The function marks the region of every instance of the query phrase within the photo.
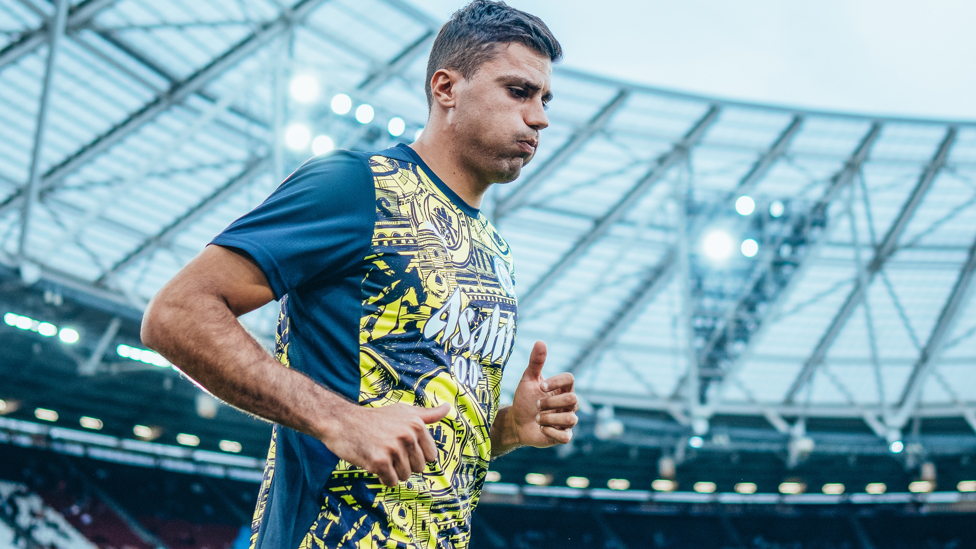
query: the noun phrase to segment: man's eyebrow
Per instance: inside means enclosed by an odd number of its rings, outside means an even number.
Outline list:
[[[497,78],[497,81],[500,82],[511,85],[518,85],[532,92],[537,92],[543,89],[539,85],[528,80],[521,76],[511,75],[502,75]],[[554,96],[551,92],[548,92],[543,95],[542,100],[547,103],[552,100]]]

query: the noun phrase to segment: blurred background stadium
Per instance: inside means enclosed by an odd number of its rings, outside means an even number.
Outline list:
[[[584,404],[574,442],[554,450],[520,450],[494,462],[474,523],[474,547],[953,548],[976,547],[976,304],[972,298],[976,255],[976,121],[871,116],[780,107],[675,92],[572,69],[570,63],[555,69],[550,121],[537,157],[516,184],[493,189],[484,207],[515,249],[521,330],[510,366],[520,371],[533,341],[544,338],[551,348],[547,372],[572,371]],[[0,0],[0,423],[0,547],[222,548],[244,546],[271,428],[214,400],[139,342],[141,310],[156,291],[226,225],[264,199],[284,176],[310,156],[339,148],[371,150],[413,141],[427,119],[423,85],[428,50],[442,22],[404,0]],[[271,345],[277,313],[274,304],[240,319],[256,337]],[[508,374],[502,400],[510,399],[518,376]]]

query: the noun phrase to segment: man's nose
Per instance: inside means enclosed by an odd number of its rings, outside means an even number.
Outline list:
[[[530,127],[538,131],[546,128],[549,124],[549,120],[545,110],[545,108],[541,101],[533,101],[528,111],[525,116],[525,123]]]

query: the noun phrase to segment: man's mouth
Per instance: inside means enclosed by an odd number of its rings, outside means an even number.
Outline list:
[[[524,152],[529,154],[533,154],[537,148],[538,142],[537,140],[520,140],[518,143],[520,149]]]

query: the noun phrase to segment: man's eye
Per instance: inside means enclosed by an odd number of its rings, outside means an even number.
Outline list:
[[[512,93],[515,97],[522,98],[526,97],[527,95],[526,91],[520,88],[509,88],[511,93]]]

